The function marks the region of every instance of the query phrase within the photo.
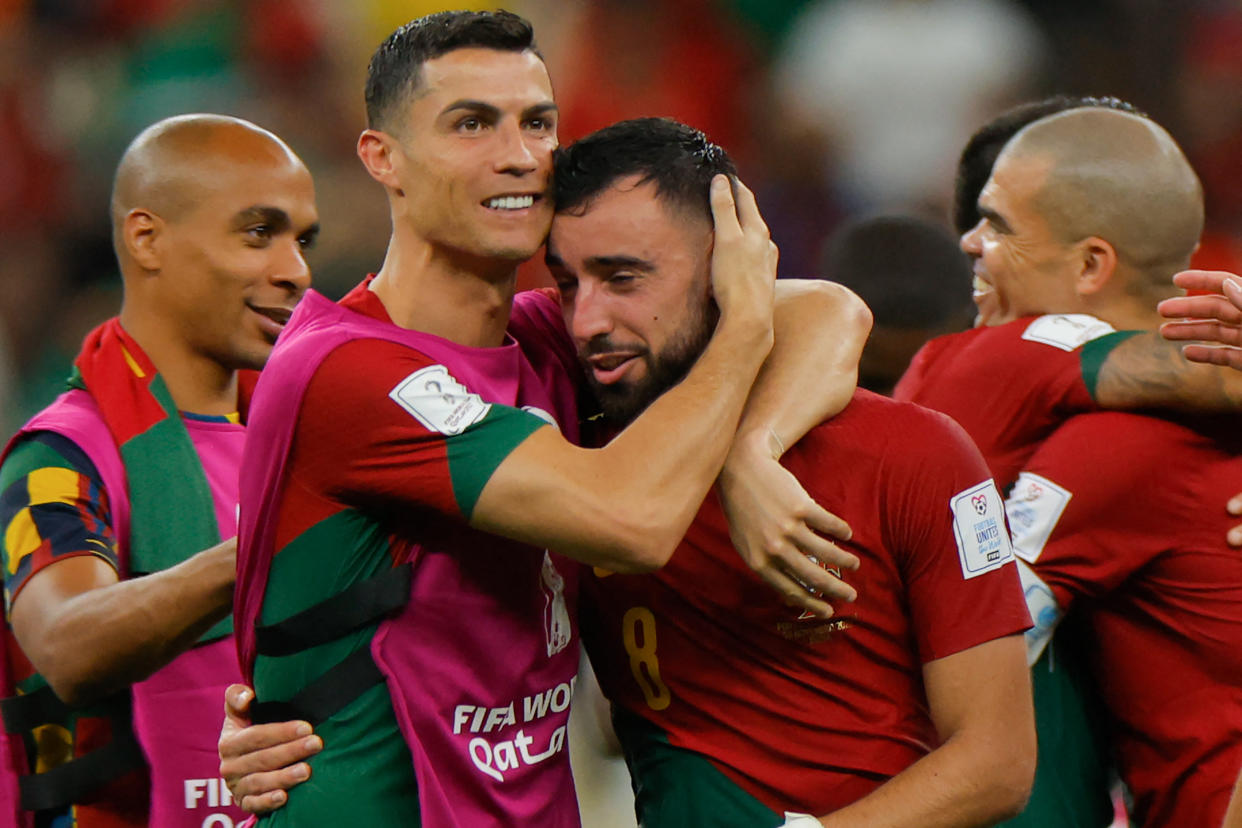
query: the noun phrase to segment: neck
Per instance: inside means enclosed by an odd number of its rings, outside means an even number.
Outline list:
[[[394,233],[383,265],[371,286],[395,324],[401,327],[435,335],[462,345],[473,347],[496,347],[503,343],[516,283],[516,263],[468,256],[439,248],[421,239],[405,238]]]
[[[1123,294],[1098,303],[1088,302],[1088,312],[1108,323],[1118,330],[1155,330],[1164,321],[1156,310],[1156,303],[1165,296],[1155,296]]]
[[[161,375],[178,410],[207,415],[223,416],[237,411],[237,372],[195,350],[175,329],[156,314],[141,311],[127,300],[120,313],[121,325],[143,350]]]

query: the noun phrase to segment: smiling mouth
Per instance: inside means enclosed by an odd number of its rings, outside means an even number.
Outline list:
[[[247,307],[254,312],[274,322],[283,327],[288,321],[292,313],[291,309],[280,307],[272,307],[258,306],[247,303]]]
[[[993,286],[976,274],[973,276],[972,285],[973,291],[975,295],[980,295],[993,292]]]
[[[532,194],[510,195],[493,197],[482,202],[483,206],[489,209],[503,211],[509,211],[527,209],[533,206],[542,197]]]
[[[596,381],[605,385],[618,381],[621,377],[626,367],[639,358],[640,354],[632,353],[610,353],[590,356],[587,360]]]

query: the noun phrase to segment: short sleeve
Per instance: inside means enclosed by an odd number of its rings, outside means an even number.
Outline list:
[[[895,448],[904,455],[890,473],[890,497],[898,499],[887,508],[888,539],[901,567],[912,625],[921,660],[925,663],[1000,637],[1023,632],[1030,624],[1015,565],[1001,497],[978,451],[962,429],[944,417],[925,412],[929,421],[907,431],[918,436]]]
[[[468,521],[484,485],[512,450],[546,422],[528,411],[485,401],[462,382],[451,366],[440,364],[412,349],[380,340],[356,340],[337,348],[320,366],[307,389],[294,438],[293,479],[310,490],[364,511],[403,510],[414,505]]]
[[[1180,503],[1178,481],[1167,480],[1158,447],[1163,444],[1149,429],[1173,428],[1170,424],[1135,415],[1103,412],[1071,419],[1038,449],[1015,485],[1007,504],[1017,553],[1052,590],[1061,608],[1067,609],[1075,600],[1097,596],[1113,590],[1167,547],[1168,527],[1179,524],[1178,513],[1188,505]]]
[[[12,602],[31,577],[53,563],[67,558],[86,555],[100,557],[115,569],[119,569],[117,541],[111,522],[111,511],[108,496],[95,466],[73,442],[60,435],[48,432],[37,432],[18,443],[8,455],[0,472],[0,526],[4,534],[3,554],[6,614],[11,608]]]
[[[1080,347],[1112,332],[1112,328],[1088,316],[1063,315],[1021,319],[1001,326],[981,328],[932,340],[920,353],[894,395],[947,414],[963,426],[983,454],[1001,490],[1006,492],[1039,444],[1062,422],[1075,414],[1098,410],[1084,379]]]

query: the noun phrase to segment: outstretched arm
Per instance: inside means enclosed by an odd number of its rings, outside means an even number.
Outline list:
[[[662,566],[680,541],[720,469],[751,385],[772,344],[772,311],[776,253],[750,192],[738,183],[736,205],[726,177],[717,176],[711,194],[716,240],[712,256],[712,288],[721,314],[714,336],[684,380],[654,401],[637,419],[602,449],[582,449],[570,444],[551,428],[534,432],[499,464],[481,491],[469,521],[474,527],[520,541],[548,547],[586,563],[621,572],[644,571]]]
[[[1029,672],[1021,635],[1012,635],[924,664],[924,680],[930,712],[941,739],[940,746],[866,796],[844,808],[819,818],[824,828],[962,828],[990,825],[1019,813],[1025,805],[1035,773],[1036,741]]]
[[[1242,407],[1242,375],[1224,371],[1214,365],[1193,361],[1187,348],[1165,339],[1158,332],[1150,331],[1134,335],[1114,347],[1100,367],[1094,395],[1096,401],[1102,408],[1119,409],[1163,408],[1195,412],[1235,411]]]
[[[842,286],[818,280],[782,280],[778,283],[774,323],[775,343],[750,394],[738,431],[718,481],[722,505],[729,520],[732,542],[747,563],[762,575],[764,562],[783,555],[808,554],[825,566],[853,571],[859,559],[828,541],[824,535],[848,541],[851,535],[847,523],[820,507],[779,461],[783,453],[814,426],[840,412],[850,402],[856,386],[859,357],[871,328],[871,312],[857,296]],[[833,577],[833,586],[824,593],[828,601],[852,601],[857,593],[847,584]],[[792,586],[783,572],[768,570],[771,585],[786,592]],[[826,602],[814,610],[823,616],[832,613]]]
[[[1173,320],[1162,325],[1161,332],[1167,339],[1177,341],[1199,340],[1183,346],[1185,357],[1192,361],[1230,367],[1242,371],[1242,278],[1228,272],[1192,270],[1176,274],[1174,283],[1188,290],[1206,291],[1208,295],[1193,295],[1165,300],[1157,307],[1162,315]]]
[[[16,596],[10,614],[14,634],[24,653],[65,703],[75,706],[104,696],[145,678],[171,661],[230,611],[235,573],[236,539],[230,539],[164,571],[121,582],[111,564],[93,555],[70,557],[35,573]]]

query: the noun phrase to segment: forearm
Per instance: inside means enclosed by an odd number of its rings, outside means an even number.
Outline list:
[[[54,574],[54,568],[73,566],[85,573],[85,565],[94,559],[80,558],[61,562],[36,576],[19,595],[12,612],[13,632],[26,655],[64,701],[78,704],[106,695],[146,677],[190,647],[208,628],[230,613],[235,573],[235,544],[231,541],[205,551],[172,568],[148,576],[81,589],[61,576],[75,577],[69,569]],[[40,578],[56,575],[61,583],[39,582]],[[97,580],[94,574],[83,574],[83,578]]]
[[[1240,776],[1235,786],[1224,820],[1222,824],[1222,828],[1242,828],[1242,776]]]
[[[739,418],[747,392],[771,343],[770,327],[752,322],[734,325],[722,317],[715,336],[685,379],[656,400],[606,447],[594,450],[573,448],[553,433],[536,432],[514,451],[489,479],[474,508],[470,523],[477,528],[528,543],[549,547],[583,562],[621,572],[643,571],[663,566],[678,544],[720,469]]]
[[[1113,409],[1168,408],[1190,411],[1233,411],[1242,408],[1242,373],[1223,370],[1218,366],[1191,362],[1184,355],[1180,344],[1167,341],[1155,332],[1142,332],[1120,343],[1110,352],[1100,368],[1094,397],[1101,407]]]
[[[773,436],[780,447],[788,448],[802,438],[810,429],[844,409],[856,390],[859,359],[872,325],[871,311],[856,295],[843,286],[820,280],[779,280],[776,285],[776,301],[773,320],[774,344],[750,392],[738,430],[738,441],[755,440],[766,446]]]
[[[1015,758],[1008,744],[1001,738],[984,741],[964,736],[951,739],[862,799],[820,819],[825,828],[968,828],[995,824],[1020,812],[1029,794],[1034,762],[1033,754],[1029,763]]]

